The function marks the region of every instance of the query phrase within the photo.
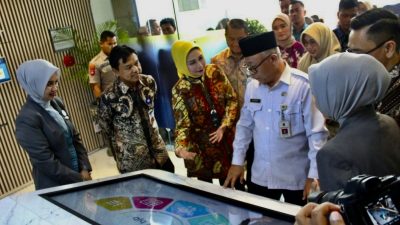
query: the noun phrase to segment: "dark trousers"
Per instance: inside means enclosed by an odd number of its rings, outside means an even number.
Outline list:
[[[246,153],[246,182],[250,182],[251,180],[251,168],[253,163],[254,157],[254,141],[252,140],[249,145],[248,149]]]
[[[254,194],[258,195],[277,200],[279,200],[282,194],[284,196],[285,202],[303,206],[306,204],[306,200],[302,200],[303,194],[303,190],[299,190],[295,191],[283,189],[268,189],[268,187],[261,186],[254,183],[250,181],[251,182],[247,182],[248,192]]]

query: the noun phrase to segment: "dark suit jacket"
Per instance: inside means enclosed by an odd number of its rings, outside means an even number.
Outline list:
[[[340,129],[335,137],[327,142],[317,154],[317,162],[321,191],[331,191],[343,188],[348,179],[360,174],[366,174],[378,176],[382,176],[392,174],[400,175],[400,132],[399,128],[394,120],[388,116],[375,113],[372,107],[361,110],[345,120]]]
[[[33,169],[32,173],[36,190],[50,187],[78,182],[82,181],[80,173],[72,170],[71,156],[67,148],[67,144],[61,127],[45,109],[28,96],[27,100],[20,111],[16,121],[16,137],[18,142],[22,147],[28,153]],[[78,158],[79,170],[86,170],[91,171],[91,167],[85,147],[82,144],[79,134],[69,121],[67,124],[73,132],[73,143],[77,153]]]

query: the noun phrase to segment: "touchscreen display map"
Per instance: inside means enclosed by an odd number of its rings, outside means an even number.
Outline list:
[[[294,223],[287,221],[264,216],[259,212],[249,210],[241,206],[235,206],[235,201],[228,203],[212,198],[206,194],[202,194],[171,185],[158,180],[146,177],[139,177],[116,183],[108,183],[104,185],[86,188],[72,191],[65,193],[52,193],[44,195],[45,198],[87,221],[93,224],[112,225],[116,224],[133,225],[151,225],[155,224],[170,225],[228,225],[263,224],[286,225]]]

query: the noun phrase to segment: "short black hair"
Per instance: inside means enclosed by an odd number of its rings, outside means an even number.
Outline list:
[[[312,14],[311,19],[313,19],[314,22],[321,22],[321,20],[318,15],[313,15]]]
[[[351,21],[350,27],[354,30],[358,30],[366,26],[372,25],[381,19],[389,19],[398,20],[397,16],[388,10],[381,8],[374,8],[354,17]]]
[[[299,4],[304,8],[304,3],[302,1],[296,0],[292,0],[290,3],[290,5]]]
[[[119,60],[122,59],[122,62],[126,64],[127,60],[132,54],[133,53],[137,55],[136,51],[132,48],[128,46],[124,45],[121,46],[115,46],[111,51],[108,57],[109,62],[112,68],[118,70],[119,64]]]
[[[371,26],[367,32],[367,34],[370,40],[374,41],[374,43],[379,44],[392,38],[395,42],[397,47],[397,51],[400,52],[400,24],[399,20],[387,19],[381,19]]]
[[[176,29],[176,24],[174,19],[172,18],[165,18],[160,21],[160,26],[164,25],[169,24]]]
[[[109,38],[114,38],[116,36],[114,32],[107,30],[106,30],[102,32],[100,36],[100,42],[104,42],[105,41]]]
[[[225,36],[227,33],[229,28],[234,29],[245,29],[243,30],[247,33],[249,33],[249,28],[247,22],[241,19],[236,18],[234,19],[229,20],[225,29]]]
[[[224,18],[220,20],[215,28],[215,30],[221,29],[225,29],[229,21],[229,18]]]
[[[381,42],[392,38],[396,43],[398,51],[400,51],[400,23],[399,19],[396,15],[389,11],[385,9],[379,8],[375,8],[377,9],[372,9],[365,12],[359,15],[352,19],[350,25],[351,29],[355,30],[359,30],[367,26],[370,26],[367,31],[368,39],[372,41],[376,44],[380,44]]]
[[[349,9],[355,8],[359,5],[358,4],[357,0],[340,0],[339,5],[339,11]]]

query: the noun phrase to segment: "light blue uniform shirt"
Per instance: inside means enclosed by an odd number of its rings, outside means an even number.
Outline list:
[[[245,101],[241,111],[240,118],[236,126],[236,133],[233,145],[234,149],[232,164],[237,165],[243,165],[249,144],[253,137],[255,150],[254,161],[252,167],[252,176],[251,181],[256,184],[273,189],[303,190],[306,178],[318,178],[316,159],[317,152],[326,142],[328,134],[327,130],[324,125],[325,121],[324,117],[316,107],[312,96],[308,79],[308,75],[296,69],[290,68],[287,64],[279,82],[275,86],[271,88],[267,85],[261,84],[256,80],[252,79],[247,86],[245,96]],[[283,111],[284,115],[284,120],[290,121],[291,137],[286,138],[282,138],[280,134],[281,108],[283,104],[287,109]]]

